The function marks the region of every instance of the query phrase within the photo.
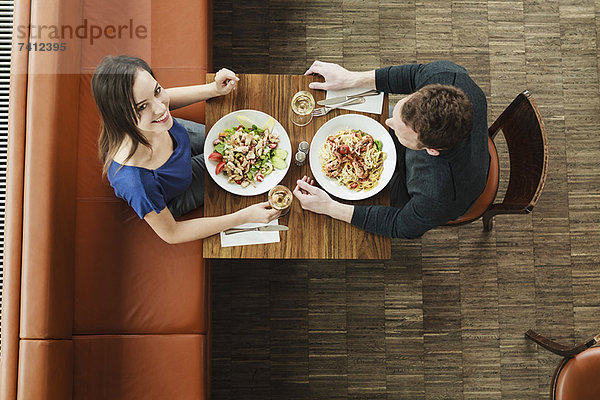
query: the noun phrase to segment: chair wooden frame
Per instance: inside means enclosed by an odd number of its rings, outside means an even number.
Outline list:
[[[496,120],[489,129],[489,135],[493,140],[500,130],[502,130],[509,148],[510,162],[510,174],[508,186],[502,203],[492,203],[483,215],[484,230],[491,230],[494,216],[500,214],[528,214],[533,210],[539,199],[547,177],[549,151],[546,129],[537,105],[527,90],[518,95],[515,99]],[[512,132],[528,132],[529,137],[518,136]]]
[[[500,214],[526,214],[531,212],[539,199],[546,180],[548,167],[548,141],[545,126],[538,108],[534,100],[527,90],[518,95],[489,128],[488,133],[492,141],[501,130],[506,140],[510,159],[510,174],[507,189],[502,202],[494,203],[499,180],[499,172],[491,169],[498,168],[497,164],[490,165],[490,172],[486,189],[467,213],[454,221],[450,221],[446,225],[460,225],[468,223],[482,217],[484,230],[489,232],[493,225],[493,216]],[[490,146],[490,154],[494,164],[493,150]],[[490,179],[497,180],[491,183]],[[488,193],[488,187],[492,188]]]
[[[574,346],[566,346],[558,343],[540,334],[533,330],[528,330],[525,334],[526,338],[531,340],[539,345],[553,353],[564,357],[558,365],[555,370],[551,381],[550,400],[554,400],[556,396],[557,381],[564,367],[571,358],[593,347],[600,347],[600,333]]]

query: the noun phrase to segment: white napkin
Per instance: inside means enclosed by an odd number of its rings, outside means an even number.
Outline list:
[[[240,246],[247,245],[273,243],[280,242],[280,231],[249,231],[226,235],[224,232],[220,232],[221,244],[222,247]],[[248,228],[262,226],[266,224],[259,223],[246,223],[233,228]],[[273,220],[268,225],[278,225],[278,220]]]
[[[382,111],[384,94],[380,93],[379,95],[369,96],[364,97],[365,103],[342,107],[338,107],[341,109],[356,111],[365,112],[376,114],[382,114]],[[360,93],[369,90],[369,88],[348,88],[350,89],[334,90],[327,91],[326,99],[337,97],[346,96]]]

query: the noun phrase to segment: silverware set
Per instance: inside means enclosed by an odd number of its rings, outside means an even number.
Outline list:
[[[319,101],[316,103],[324,107],[316,108],[312,113],[313,116],[321,116],[325,115],[334,109],[346,106],[364,103],[366,99],[363,97],[377,95],[380,93],[375,89],[371,89],[364,92],[352,95],[337,97]]]
[[[380,94],[377,90],[373,89],[366,90],[367,91],[351,95],[344,96],[327,99],[318,101],[317,104],[324,106],[329,106],[343,102],[347,101],[354,98],[371,96]]]
[[[354,98],[336,105],[319,107],[315,109],[312,113],[313,116],[321,116],[325,115],[331,111],[332,110],[337,108],[351,105],[360,104],[365,102],[365,99],[362,97],[357,97],[359,98]]]

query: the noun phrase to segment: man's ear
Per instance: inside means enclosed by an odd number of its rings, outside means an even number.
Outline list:
[[[438,150],[434,149],[426,148],[427,153],[432,156],[439,156],[439,154],[440,154]]]

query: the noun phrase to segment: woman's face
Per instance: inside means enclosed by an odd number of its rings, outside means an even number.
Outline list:
[[[136,112],[138,116],[137,128],[141,131],[141,133],[148,137],[148,134],[158,134],[163,133],[172,127],[173,121],[169,111],[169,104],[170,98],[166,92],[151,75],[151,74],[144,70],[138,70],[134,78],[133,91]]]

